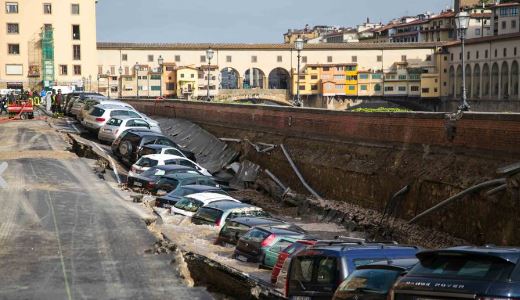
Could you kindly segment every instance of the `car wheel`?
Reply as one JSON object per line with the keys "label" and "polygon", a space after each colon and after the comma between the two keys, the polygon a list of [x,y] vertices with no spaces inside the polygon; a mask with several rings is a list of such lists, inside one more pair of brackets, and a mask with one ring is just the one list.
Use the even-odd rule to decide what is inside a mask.
{"label": "car wheel", "polygon": [[128,141],[124,141],[126,142],[121,143],[119,147],[119,152],[122,156],[126,156],[132,153],[132,144]]}

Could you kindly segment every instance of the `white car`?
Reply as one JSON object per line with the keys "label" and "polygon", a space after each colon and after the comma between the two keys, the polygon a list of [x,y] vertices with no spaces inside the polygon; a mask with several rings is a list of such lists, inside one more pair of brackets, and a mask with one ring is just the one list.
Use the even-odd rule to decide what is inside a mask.
{"label": "white car", "polygon": [[196,163],[184,157],[175,155],[163,154],[154,154],[150,155],[146,155],[140,158],[131,168],[129,175],[135,177],[140,174],[152,167],[167,165],[181,165],[190,167],[197,170],[202,174],[206,176],[213,176],[207,170]]}
{"label": "white car", "polygon": [[121,116],[127,116],[135,118],[142,118],[139,114],[133,110],[118,105],[106,104],[99,104],[94,106],[90,112],[81,123],[89,130],[92,131],[97,131],[109,121],[112,117]]}
{"label": "white car", "polygon": [[[156,124],[150,123],[141,118],[137,118],[128,116],[118,116],[110,119],[105,125],[101,127],[98,133],[98,139],[103,141],[112,142],[120,136],[124,132],[127,130],[137,128],[145,129],[146,128],[153,132],[161,133],[161,129]],[[167,154],[173,154],[178,155],[178,153],[183,153],[173,148],[176,152],[166,153]]]}
{"label": "white car", "polygon": [[134,107],[124,102],[119,101],[109,100],[106,98],[96,97],[98,98],[87,98],[82,108],[76,116],[77,120],[81,122],[82,122],[88,114],[92,111],[94,106],[99,104],[119,106],[126,109],[135,111]]}
{"label": "white car", "polygon": [[229,196],[215,193],[198,193],[186,196],[185,196],[174,205],[171,209],[171,213],[173,214],[191,217],[197,212],[200,207],[216,202],[221,201],[230,201],[241,202]]}

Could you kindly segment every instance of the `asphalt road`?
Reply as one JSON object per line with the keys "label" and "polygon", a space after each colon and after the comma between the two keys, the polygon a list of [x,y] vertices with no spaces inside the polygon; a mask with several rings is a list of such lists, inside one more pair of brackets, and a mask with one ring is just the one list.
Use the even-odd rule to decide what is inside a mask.
{"label": "asphalt road", "polygon": [[152,248],[156,240],[148,230],[142,218],[130,208],[121,195],[108,184],[96,176],[88,162],[67,151],[68,145],[60,135],[43,121],[0,122],[0,163],[7,160],[9,167],[2,176],[7,182],[8,188],[0,191],[0,299],[209,299],[209,295],[202,289],[186,287],[170,263],[173,258],[168,255],[147,254],[147,250]]}

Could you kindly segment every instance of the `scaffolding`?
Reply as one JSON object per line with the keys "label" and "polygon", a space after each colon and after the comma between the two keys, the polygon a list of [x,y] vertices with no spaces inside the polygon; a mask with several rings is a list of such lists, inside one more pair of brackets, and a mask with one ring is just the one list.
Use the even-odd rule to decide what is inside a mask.
{"label": "scaffolding", "polygon": [[42,59],[42,79],[43,87],[48,88],[54,85],[55,77],[55,73],[54,66],[55,68],[54,59],[54,47],[53,28],[49,26],[44,26],[42,30],[41,37]]}

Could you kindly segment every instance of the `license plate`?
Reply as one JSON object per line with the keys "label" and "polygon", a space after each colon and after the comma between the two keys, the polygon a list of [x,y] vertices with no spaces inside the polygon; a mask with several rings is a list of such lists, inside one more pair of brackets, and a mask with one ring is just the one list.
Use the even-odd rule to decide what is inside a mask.
{"label": "license plate", "polygon": [[311,300],[311,297],[305,296],[294,296],[289,299],[291,300]]}
{"label": "license plate", "polygon": [[142,187],[142,183],[140,182],[134,182],[134,186]]}
{"label": "license plate", "polygon": [[240,255],[239,255],[235,258],[237,258],[237,260],[244,262],[248,262],[248,261],[247,257]]}

